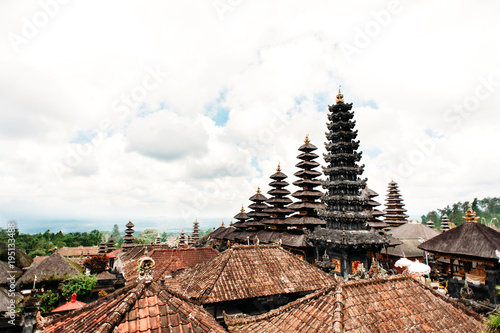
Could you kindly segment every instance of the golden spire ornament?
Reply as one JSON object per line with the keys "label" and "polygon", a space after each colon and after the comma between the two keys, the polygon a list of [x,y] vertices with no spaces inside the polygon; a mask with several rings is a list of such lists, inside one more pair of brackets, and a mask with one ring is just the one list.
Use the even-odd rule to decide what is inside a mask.
{"label": "golden spire ornament", "polygon": [[310,140],[308,134],[307,134],[304,141],[305,144],[309,144],[310,142]]}
{"label": "golden spire ornament", "polygon": [[479,218],[480,217],[476,217],[476,212],[472,210],[472,204],[470,204],[468,205],[468,209],[466,212],[464,217],[461,217],[466,221],[464,222],[476,223]]}
{"label": "golden spire ornament", "polygon": [[243,203],[240,211],[241,213],[245,213]]}
{"label": "golden spire ornament", "polygon": [[340,88],[339,86],[339,91],[336,97],[336,104],[343,103],[344,103],[344,97],[342,93],[341,92]]}
{"label": "golden spire ornament", "polygon": [[257,194],[261,194],[260,187],[258,187],[257,192]]}
{"label": "golden spire ornament", "polygon": [[279,162],[277,169],[276,170],[277,172],[281,172],[280,164]]}

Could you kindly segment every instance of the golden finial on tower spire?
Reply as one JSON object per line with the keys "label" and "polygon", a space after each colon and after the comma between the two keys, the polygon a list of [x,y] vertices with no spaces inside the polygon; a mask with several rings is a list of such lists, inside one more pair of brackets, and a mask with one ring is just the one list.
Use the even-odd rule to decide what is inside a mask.
{"label": "golden finial on tower spire", "polygon": [[243,203],[240,211],[241,213],[245,213]]}
{"label": "golden finial on tower spire", "polygon": [[277,169],[276,170],[277,172],[281,172],[281,169],[280,164],[279,162]]}
{"label": "golden finial on tower spire", "polygon": [[476,212],[472,210],[472,204],[469,204],[468,206],[468,210],[467,210],[463,219],[465,219],[465,222],[473,222],[473,223],[477,222],[478,219],[479,221],[479,217],[476,217]]}
{"label": "golden finial on tower spire", "polygon": [[257,194],[261,194],[260,187],[258,187],[256,194],[257,192]]}
{"label": "golden finial on tower spire", "polygon": [[340,87],[341,87],[339,84],[339,91],[336,97],[336,104],[343,103],[344,103],[344,97],[342,93],[341,92]]}
{"label": "golden finial on tower spire", "polygon": [[224,221],[222,221],[221,226],[221,227],[225,227]]}
{"label": "golden finial on tower spire", "polygon": [[230,227],[233,227],[233,221],[231,219],[230,223]]}
{"label": "golden finial on tower spire", "polygon": [[304,143],[306,144],[310,143],[310,142],[309,138],[308,133],[305,138]]}

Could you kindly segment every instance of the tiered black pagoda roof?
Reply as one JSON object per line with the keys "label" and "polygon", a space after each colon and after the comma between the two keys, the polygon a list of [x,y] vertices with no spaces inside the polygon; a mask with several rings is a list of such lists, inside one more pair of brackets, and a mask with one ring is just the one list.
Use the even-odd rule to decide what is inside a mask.
{"label": "tiered black pagoda roof", "polygon": [[286,223],[292,226],[313,228],[318,225],[324,225],[327,223],[318,217],[317,212],[325,208],[325,204],[318,201],[321,197],[323,193],[315,188],[321,185],[321,181],[315,178],[321,176],[321,172],[314,170],[320,164],[314,160],[320,156],[312,152],[318,149],[311,143],[307,135],[304,142],[304,144],[298,148],[301,153],[296,157],[301,161],[295,166],[302,169],[294,174],[300,179],[292,184],[302,188],[291,195],[301,201],[289,205],[288,207],[298,212],[298,213],[286,219]]}
{"label": "tiered black pagoda roof", "polygon": [[364,208],[372,212],[372,218],[368,220],[368,225],[371,229],[376,230],[382,230],[385,228],[389,227],[389,225],[379,219],[385,215],[383,212],[375,207],[382,205],[374,199],[379,195],[376,192],[367,187],[362,190],[362,195],[368,196],[368,200]]}
{"label": "tiered black pagoda roof", "polygon": [[403,200],[399,191],[397,182],[391,181],[388,185],[388,193],[386,198],[385,221],[391,229],[399,226],[408,222],[408,215],[404,214],[407,210],[403,208],[404,206]]}
{"label": "tiered black pagoda roof", "polygon": [[112,234],[109,238],[107,243],[106,244],[106,252],[108,253],[113,251],[116,250],[115,245],[116,244],[115,239],[113,235]]}
{"label": "tiered black pagoda roof", "polygon": [[246,221],[251,218],[245,213],[245,211],[243,205],[242,206],[240,212],[233,217],[239,221],[235,223],[234,222],[233,226],[238,229],[244,229],[246,228],[245,221]]}
{"label": "tiered black pagoda roof", "polygon": [[267,192],[272,196],[266,202],[273,206],[264,210],[264,212],[269,214],[271,218],[267,218],[261,221],[261,222],[274,228],[277,227],[286,228],[286,225],[284,223],[285,219],[289,214],[293,213],[293,210],[286,207],[293,201],[287,196],[290,195],[290,191],[284,188],[290,184],[284,180],[288,176],[281,171],[280,165],[278,165],[277,172],[270,176],[273,181],[269,185],[274,188]]}
{"label": "tiered black pagoda roof", "polygon": [[320,218],[326,221],[326,228],[318,228],[310,235],[309,240],[318,247],[318,256],[322,253],[328,253],[328,257],[337,260],[332,266],[332,261],[325,259],[317,264],[328,269],[333,266],[334,272],[345,275],[353,273],[358,262],[368,267],[368,259],[367,252],[378,252],[384,245],[388,245],[388,238],[367,229],[367,223],[372,217],[372,210],[366,208],[369,204],[369,193],[361,191],[366,188],[366,179],[359,178],[363,174],[364,165],[357,165],[361,158],[361,152],[357,152],[359,141],[355,141],[358,131],[354,130],[355,122],[353,118],[352,103],[344,103],[343,95],[339,92],[335,105],[329,106],[327,141],[325,145],[327,152],[324,156],[327,166],[323,168],[323,172],[327,179],[322,183],[326,192],[322,198],[322,202],[326,205],[326,209],[320,210],[318,214]]}
{"label": "tiered black pagoda roof", "polygon": [[134,224],[130,221],[126,224],[127,229],[125,231],[126,235],[123,237],[124,241],[122,245],[123,249],[127,249],[134,246],[133,239],[134,241],[134,237],[133,235],[134,231],[133,226],[134,228]]}
{"label": "tiered black pagoda roof", "polygon": [[200,238],[199,225],[199,221],[198,223],[197,218],[193,223],[193,231],[191,237],[191,241],[193,244],[197,242]]}
{"label": "tiered black pagoda roof", "polygon": [[443,232],[446,231],[450,230],[450,221],[448,215],[447,216],[446,214],[442,216],[441,221],[441,229]]}
{"label": "tiered black pagoda roof", "polygon": [[355,123],[353,119],[352,103],[344,103],[343,96],[339,91],[336,104],[329,107],[328,122],[327,125],[329,132],[326,133],[327,140],[325,144],[327,152],[324,156],[327,166],[322,168],[327,179],[322,183],[326,192],[322,199],[327,208],[318,214],[327,222],[328,229],[341,230],[366,230],[367,219],[371,218],[371,213],[363,208],[368,202],[368,195],[361,196],[361,190],[366,187],[366,180],[360,179],[365,165],[358,166],[362,154],[357,152],[360,141],[356,141],[357,131],[353,130]]}
{"label": "tiered black pagoda roof", "polygon": [[248,207],[253,210],[246,214],[252,219],[248,221],[244,224],[248,227],[265,227],[260,221],[265,218],[269,217],[268,213],[264,212],[265,208],[266,209],[270,207],[265,203],[267,199],[261,192],[259,187],[254,195],[248,199],[253,202]]}

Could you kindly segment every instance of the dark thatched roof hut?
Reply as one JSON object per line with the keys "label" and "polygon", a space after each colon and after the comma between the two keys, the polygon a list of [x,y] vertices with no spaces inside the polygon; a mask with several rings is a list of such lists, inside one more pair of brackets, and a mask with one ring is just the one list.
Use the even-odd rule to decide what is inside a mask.
{"label": "dark thatched roof hut", "polygon": [[500,250],[500,232],[494,229],[479,223],[472,223],[468,222],[430,239],[418,246],[420,249],[435,253],[453,255],[459,257],[473,257],[483,259],[489,261],[498,261],[499,259],[495,252],[496,250]]}
{"label": "dark thatched roof hut", "polygon": [[81,269],[77,264],[66,259],[56,252],[36,266],[28,269],[18,281],[18,285],[33,283],[36,274],[36,277],[37,282],[46,282],[61,281],[69,277],[82,274]]}
{"label": "dark thatched roof hut", "polygon": [[2,261],[0,261],[0,284],[7,284],[10,282],[7,280],[11,275],[12,274],[15,278],[15,279],[19,278],[22,274],[22,270],[19,268],[15,267],[13,268],[9,267],[8,263],[6,263]]}
{"label": "dark thatched roof hut", "polygon": [[[18,249],[14,249],[15,255],[15,266],[22,269],[23,268],[28,267],[32,264],[33,260],[32,258],[22,251]],[[9,253],[9,249],[4,249],[4,250],[0,252],[0,260],[6,262],[8,262]]]}

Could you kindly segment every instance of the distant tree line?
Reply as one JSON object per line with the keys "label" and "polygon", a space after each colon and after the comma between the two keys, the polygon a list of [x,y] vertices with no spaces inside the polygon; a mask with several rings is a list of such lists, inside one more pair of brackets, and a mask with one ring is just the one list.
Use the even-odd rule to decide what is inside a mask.
{"label": "distant tree line", "polygon": [[500,198],[494,197],[492,198],[489,197],[479,200],[475,198],[471,201],[459,202],[449,205],[442,209],[438,209],[434,211],[430,211],[426,215],[422,215],[422,223],[426,223],[430,220],[434,222],[436,227],[440,230],[441,224],[441,218],[446,214],[449,218],[450,222],[457,226],[461,225],[464,221],[463,217],[468,208],[469,204],[472,204],[472,208],[480,218],[479,222],[488,225],[491,223],[499,228],[500,224],[499,222],[500,216]]}
{"label": "distant tree line", "polygon": [[[116,243],[115,247],[120,248],[123,242],[124,233],[119,231],[119,227],[116,223],[111,231],[100,231],[96,229],[89,232],[71,232],[65,234],[61,231],[54,233],[49,230],[35,234],[28,234],[20,233],[17,228],[14,237],[16,240],[16,248],[25,252],[33,258],[36,256],[44,256],[52,254],[55,248],[85,246],[97,246],[103,241],[107,241],[112,234]],[[159,233],[161,242],[166,242],[168,237],[177,235],[165,232],[160,233],[155,229],[145,229],[144,231],[134,234],[134,242],[138,244],[149,244],[154,243]],[[7,230],[0,228],[0,243],[7,243],[10,237]],[[202,237],[212,231],[210,228],[204,231],[200,231],[200,236]]]}
{"label": "distant tree line", "polygon": [[[60,231],[56,233],[53,233],[48,230],[43,233],[29,234],[20,233],[16,228],[15,239],[16,248],[23,251],[32,257],[50,255],[56,247],[59,248],[63,247],[90,246],[99,245],[104,238],[103,233],[95,229],[89,232],[72,232],[64,234]],[[9,238],[10,238],[6,229],[0,228],[0,242],[7,243]]]}

